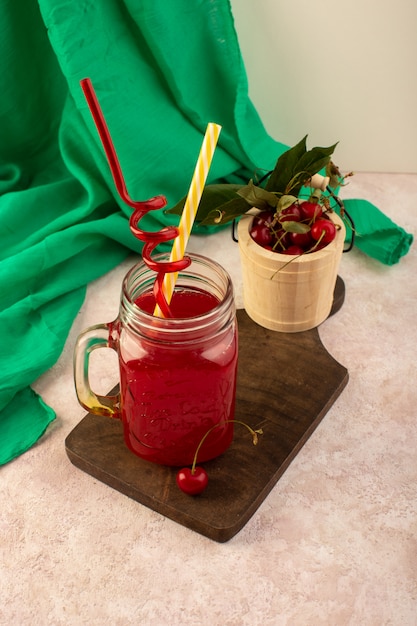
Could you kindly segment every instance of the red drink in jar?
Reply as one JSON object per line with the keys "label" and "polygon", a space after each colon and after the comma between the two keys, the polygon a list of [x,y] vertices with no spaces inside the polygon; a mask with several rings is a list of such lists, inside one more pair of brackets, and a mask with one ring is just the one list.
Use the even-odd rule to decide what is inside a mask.
{"label": "red drink in jar", "polygon": [[[191,266],[179,274],[170,306],[172,318],[160,318],[153,315],[155,300],[152,289],[153,272],[142,263],[133,268],[124,279],[119,317],[113,323],[99,326],[107,329],[108,345],[119,353],[120,385],[120,405],[115,401],[113,412],[106,401],[97,412],[109,414],[122,420],[126,445],[137,456],[156,463],[175,466],[191,464],[198,444],[209,429],[218,424],[204,442],[199,452],[198,461],[209,460],[223,453],[232,441],[236,383],[238,344],[232,285],[228,274],[216,263],[198,255],[190,255],[193,260]],[[76,388],[81,402],[82,391],[80,383]],[[80,359],[80,369],[85,366],[85,360]],[[99,330],[95,327],[95,342]]]}

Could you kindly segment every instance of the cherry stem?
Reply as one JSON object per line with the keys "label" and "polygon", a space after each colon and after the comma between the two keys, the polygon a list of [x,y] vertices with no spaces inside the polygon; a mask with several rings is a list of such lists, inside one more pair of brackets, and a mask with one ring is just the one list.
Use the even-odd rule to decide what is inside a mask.
{"label": "cherry stem", "polygon": [[272,275],[270,279],[271,280],[273,280],[276,275],[277,274],[284,269],[291,263],[299,258],[305,254],[307,253],[305,252],[304,252],[297,255],[294,255],[294,257],[290,259],[282,266],[275,271]]}
{"label": "cherry stem", "polygon": [[325,229],[323,229],[319,238],[314,245],[310,248],[309,253],[314,252],[321,242],[324,237],[326,233]]}
{"label": "cherry stem", "polygon": [[217,424],[216,424],[209,429],[202,438],[199,443],[196,450],[193,461],[191,469],[192,476],[195,472],[198,454],[204,442],[214,429],[229,423],[235,423],[240,424],[247,428],[252,436],[253,441],[253,445],[258,445],[258,435],[263,433],[263,429],[254,429],[244,422],[239,420],[226,420],[222,422]]}

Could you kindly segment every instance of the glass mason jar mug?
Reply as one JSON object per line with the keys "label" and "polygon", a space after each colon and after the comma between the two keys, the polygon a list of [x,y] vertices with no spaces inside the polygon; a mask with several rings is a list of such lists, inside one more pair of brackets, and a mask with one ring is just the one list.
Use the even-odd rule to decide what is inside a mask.
{"label": "glass mason jar mug", "polygon": [[[119,312],[117,320],[87,328],[77,339],[74,357],[74,378],[79,403],[91,413],[121,419],[123,427],[125,443],[132,452],[142,458],[156,463],[174,466],[191,464],[198,444],[209,429],[213,428],[199,451],[198,462],[208,460],[223,453],[232,442],[236,385],[238,341],[233,289],[230,277],[219,264],[200,255],[190,254],[192,261],[190,266],[179,273],[170,306],[172,317],[168,318],[154,316],[155,299],[152,291],[156,275],[142,260],[128,272],[123,281]],[[88,377],[90,355],[93,350],[104,347],[113,348],[118,354],[120,381],[120,392],[114,396],[102,396],[95,394],[90,387]],[[169,256],[163,254],[154,256],[157,260],[166,261]]]}

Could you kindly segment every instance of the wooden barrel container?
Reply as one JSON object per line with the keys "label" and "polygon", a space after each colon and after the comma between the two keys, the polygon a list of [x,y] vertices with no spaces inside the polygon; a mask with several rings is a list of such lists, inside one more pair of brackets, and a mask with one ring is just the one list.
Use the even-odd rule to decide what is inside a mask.
{"label": "wooden barrel container", "polygon": [[241,218],[238,228],[239,249],[242,269],[244,306],[247,313],[256,323],[271,330],[290,333],[308,330],[321,324],[328,316],[332,307],[334,290],[340,261],[342,255],[346,231],[342,219],[334,212],[330,217],[338,228],[336,238],[324,248],[315,252],[295,257],[264,249],[252,239],[249,233],[252,221],[258,210],[253,209]]}

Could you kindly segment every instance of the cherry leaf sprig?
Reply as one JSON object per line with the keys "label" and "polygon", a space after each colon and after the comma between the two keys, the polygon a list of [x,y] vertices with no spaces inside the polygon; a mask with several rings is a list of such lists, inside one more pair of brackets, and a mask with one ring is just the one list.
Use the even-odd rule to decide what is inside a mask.
{"label": "cherry leaf sprig", "polygon": [[[331,161],[331,157],[337,145],[307,149],[307,135],[300,142],[280,155],[273,170],[261,179],[262,183],[255,184],[253,178],[245,185],[223,184],[206,185],[203,192],[195,222],[199,225],[222,225],[230,222],[247,212],[250,207],[255,207],[261,210],[280,211],[283,205],[282,198],[288,196],[296,200],[303,187],[308,184],[312,177],[325,168],[331,171],[330,181],[335,188],[342,183],[343,178],[337,168]],[[171,214],[181,215],[185,200],[185,196],[174,206],[165,212]]]}

